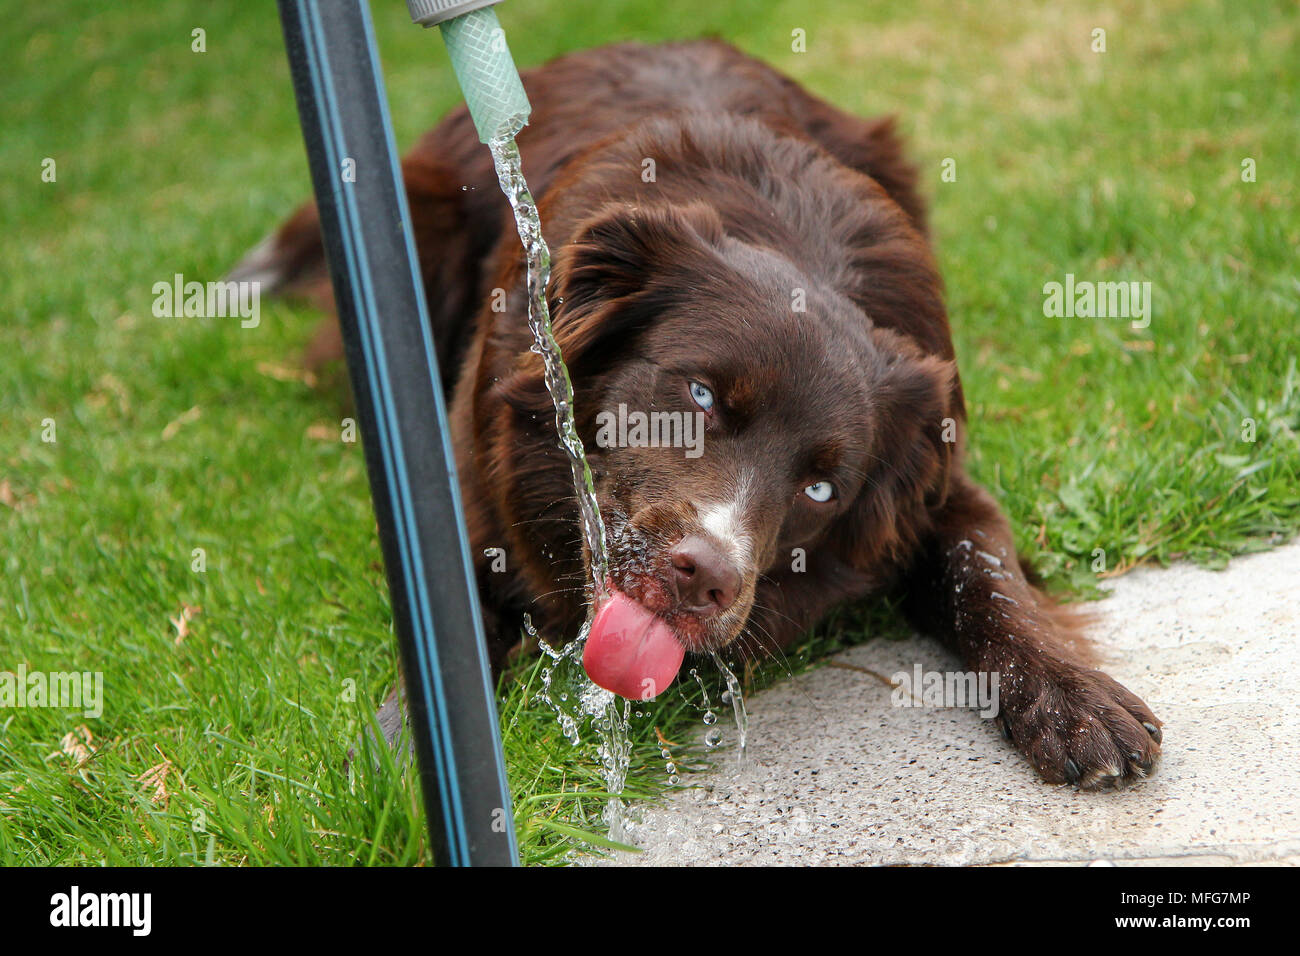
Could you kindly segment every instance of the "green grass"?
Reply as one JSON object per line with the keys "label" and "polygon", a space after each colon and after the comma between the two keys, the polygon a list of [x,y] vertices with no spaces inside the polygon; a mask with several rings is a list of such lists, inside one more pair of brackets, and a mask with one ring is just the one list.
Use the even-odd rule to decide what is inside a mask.
{"label": "green grass", "polygon": [[[256,330],[232,320],[154,319],[151,286],[174,275],[213,280],[310,191],[277,21],[258,5],[167,2],[91,6],[8,2],[0,42],[0,209],[0,534],[0,669],[104,671],[107,709],[98,721],[55,709],[0,710],[0,863],[428,863],[417,784],[389,759],[347,778],[339,760],[396,674],[390,619],[359,447],[338,441],[339,403],[285,373],[316,319],[307,309],[268,305]],[[898,112],[924,175],[971,414],[972,468],[1012,512],[1024,548],[1058,589],[1089,592],[1101,574],[1186,556],[1209,564],[1274,543],[1300,528],[1300,373],[1296,373],[1299,126],[1295,57],[1300,21],[1292,3],[1114,3],[1088,14],[1042,6],[818,0],[571,4],[536,0],[505,5],[501,15],[521,64],[608,40],[722,34],[855,113]],[[527,689],[537,670],[527,665],[503,686],[500,710],[525,862],[562,862],[579,832],[600,832],[601,780],[591,748],[572,749]],[[374,4],[397,136],[406,145],[458,99],[439,42],[409,25],[401,2]],[[1155,314],[1145,331],[1118,320],[1044,318],[1042,286],[1070,272],[1082,279],[1152,281]],[[666,785],[655,729],[685,746],[700,737],[698,695],[673,694],[642,712],[629,793],[650,798]],[[899,627],[890,612],[851,608],[833,617],[790,663],[801,668],[842,642]],[[166,799],[141,777],[164,763]],[[94,736],[85,761],[72,745],[81,724]],[[1092,28],[1107,30],[1107,53],[1089,50]],[[791,52],[791,29],[807,30],[807,53]],[[190,52],[193,28],[205,28],[207,53]],[[40,181],[43,158],[57,160],[57,182]],[[957,182],[941,182],[941,161],[956,159]],[[1241,181],[1243,158],[1256,160],[1257,182]],[[183,640],[172,622],[196,607]],[[54,420],[57,442],[42,442],[43,420]],[[1245,418],[1255,420],[1256,441],[1241,440]],[[674,744],[689,766],[702,755]],[[190,570],[202,547],[207,571]]]}

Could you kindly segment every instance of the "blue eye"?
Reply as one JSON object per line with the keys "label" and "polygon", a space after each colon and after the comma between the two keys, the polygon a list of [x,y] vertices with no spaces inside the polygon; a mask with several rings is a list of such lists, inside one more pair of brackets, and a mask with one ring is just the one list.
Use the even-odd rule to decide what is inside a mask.
{"label": "blue eye", "polygon": [[690,393],[692,398],[701,409],[708,411],[713,407],[715,399],[712,390],[705,386],[697,382],[692,381],[689,384]]}
{"label": "blue eye", "polygon": [[804,489],[804,494],[814,501],[820,503],[824,503],[829,501],[835,497],[835,490],[834,485],[829,482],[821,481],[809,486]]}

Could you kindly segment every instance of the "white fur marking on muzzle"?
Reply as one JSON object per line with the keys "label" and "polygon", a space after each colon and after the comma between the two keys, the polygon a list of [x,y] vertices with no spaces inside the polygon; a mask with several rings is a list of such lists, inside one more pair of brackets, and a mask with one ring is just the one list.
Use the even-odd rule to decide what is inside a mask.
{"label": "white fur marking on muzzle", "polygon": [[751,560],[752,540],[744,525],[744,509],[749,482],[743,475],[738,484],[738,491],[733,501],[696,507],[701,527],[722,546],[736,563],[745,566]]}

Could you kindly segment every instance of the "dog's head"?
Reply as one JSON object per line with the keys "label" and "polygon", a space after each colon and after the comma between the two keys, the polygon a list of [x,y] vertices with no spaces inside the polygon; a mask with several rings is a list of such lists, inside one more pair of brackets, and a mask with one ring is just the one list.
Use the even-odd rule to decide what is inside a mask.
{"label": "dog's head", "polygon": [[[607,529],[611,586],[666,623],[677,640],[689,651],[716,651],[743,633],[763,577],[789,569],[818,548],[833,548],[849,563],[896,545],[905,515],[943,495],[953,445],[945,433],[954,387],[952,362],[923,353],[912,341],[868,317],[863,307],[898,311],[919,275],[934,276],[923,241],[899,219],[896,235],[876,252],[881,266],[873,270],[869,248],[856,253],[864,276],[875,276],[861,296],[843,293],[776,250],[732,237],[712,206],[610,207],[583,225],[555,257],[555,328],[577,392],[577,407]],[[937,302],[937,278],[922,292]],[[906,327],[907,315],[890,314],[892,325]]]}

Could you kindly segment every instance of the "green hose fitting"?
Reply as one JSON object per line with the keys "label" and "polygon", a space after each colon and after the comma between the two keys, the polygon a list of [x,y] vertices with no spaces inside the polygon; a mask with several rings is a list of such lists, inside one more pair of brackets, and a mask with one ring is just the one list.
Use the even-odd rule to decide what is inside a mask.
{"label": "green hose fitting", "polygon": [[455,72],[480,139],[485,144],[514,137],[528,121],[531,108],[493,6],[496,0],[406,0],[413,21],[425,26],[439,25]]}

